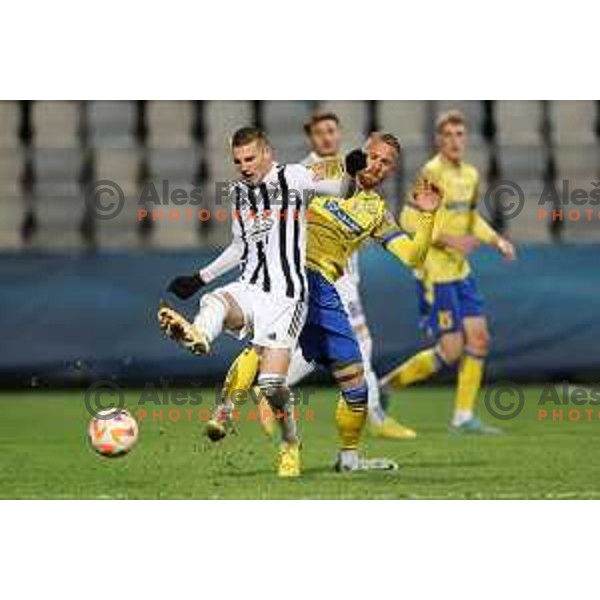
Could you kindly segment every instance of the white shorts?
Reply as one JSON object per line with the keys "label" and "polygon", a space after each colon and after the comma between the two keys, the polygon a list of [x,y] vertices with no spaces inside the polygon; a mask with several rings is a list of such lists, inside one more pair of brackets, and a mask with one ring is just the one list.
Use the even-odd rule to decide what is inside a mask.
{"label": "white shorts", "polygon": [[372,341],[368,327],[360,295],[358,278],[351,273],[345,273],[334,284],[348,315],[350,323],[354,331],[362,353],[364,362],[370,364],[372,353]]}
{"label": "white shorts", "polygon": [[358,283],[352,275],[348,274],[344,274],[334,284],[337,291],[348,314],[351,325],[354,327],[362,325],[366,323],[366,319],[361,301]]}
{"label": "white shorts", "polygon": [[227,293],[232,296],[244,314],[244,325],[241,330],[227,332],[240,339],[248,337],[256,346],[276,348],[288,348],[292,350],[296,345],[306,319],[307,307],[306,303],[283,296],[265,292],[256,286],[242,281],[237,281],[213,291],[217,294]]}

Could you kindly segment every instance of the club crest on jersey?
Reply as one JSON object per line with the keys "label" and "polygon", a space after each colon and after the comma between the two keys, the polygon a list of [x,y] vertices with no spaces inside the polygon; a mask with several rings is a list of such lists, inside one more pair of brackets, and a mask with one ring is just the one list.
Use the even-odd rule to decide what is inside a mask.
{"label": "club crest on jersey", "polygon": [[255,217],[255,221],[248,231],[248,236],[254,241],[257,239],[266,237],[274,226],[274,220],[272,216],[265,216],[264,214],[258,213]]}

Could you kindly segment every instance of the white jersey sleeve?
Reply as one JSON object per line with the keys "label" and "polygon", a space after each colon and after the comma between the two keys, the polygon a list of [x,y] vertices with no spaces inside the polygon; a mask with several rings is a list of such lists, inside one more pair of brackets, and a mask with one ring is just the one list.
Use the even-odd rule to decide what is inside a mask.
{"label": "white jersey sleeve", "polygon": [[208,265],[200,270],[200,275],[204,282],[208,283],[235,268],[240,266],[244,253],[245,243],[242,238],[240,225],[238,219],[233,218],[232,223],[232,241],[219,256]]}

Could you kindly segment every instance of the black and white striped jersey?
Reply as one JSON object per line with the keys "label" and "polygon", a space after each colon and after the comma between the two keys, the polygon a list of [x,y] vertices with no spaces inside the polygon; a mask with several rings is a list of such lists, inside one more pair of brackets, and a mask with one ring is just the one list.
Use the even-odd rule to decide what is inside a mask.
{"label": "black and white striped jersey", "polygon": [[235,243],[242,245],[241,268],[241,280],[258,287],[266,292],[304,301],[307,295],[307,285],[305,269],[306,227],[306,207],[315,185],[309,171],[301,165],[275,165],[259,185],[251,186],[241,181],[234,183],[231,196],[234,206],[232,229]]}

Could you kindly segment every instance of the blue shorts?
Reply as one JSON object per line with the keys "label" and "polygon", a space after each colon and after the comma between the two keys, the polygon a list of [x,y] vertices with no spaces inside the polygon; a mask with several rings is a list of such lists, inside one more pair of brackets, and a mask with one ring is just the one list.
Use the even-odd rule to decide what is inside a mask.
{"label": "blue shorts", "polygon": [[421,326],[428,336],[436,339],[444,334],[462,330],[462,322],[465,317],[483,316],[483,298],[478,289],[473,277],[470,275],[462,280],[444,283],[435,283],[430,286],[425,286],[421,281],[417,281],[417,291]]}
{"label": "blue shorts", "polygon": [[300,337],[299,341],[302,352],[307,361],[313,361],[326,368],[336,364],[341,365],[363,362],[359,345],[345,309],[336,288],[321,275],[314,271],[308,269],[307,274],[309,288],[308,311],[306,322]]}

